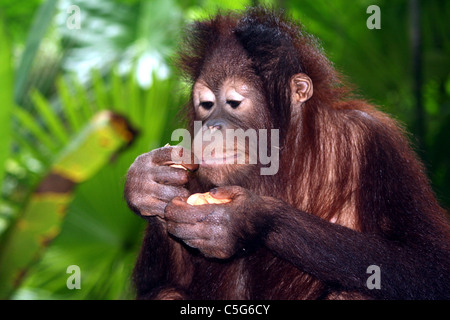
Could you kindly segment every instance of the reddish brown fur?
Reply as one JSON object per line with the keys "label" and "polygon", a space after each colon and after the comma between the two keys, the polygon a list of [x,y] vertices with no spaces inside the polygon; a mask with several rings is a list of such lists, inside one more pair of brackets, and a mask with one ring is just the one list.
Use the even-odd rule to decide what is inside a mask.
{"label": "reddish brown fur", "polygon": [[[295,208],[368,235],[367,248],[376,251],[376,242],[372,245],[372,236],[394,243],[430,260],[422,265],[422,259],[394,263],[416,275],[419,269],[424,275],[423,286],[439,286],[437,297],[446,296],[440,290],[449,287],[448,273],[449,263],[449,228],[443,212],[435,198],[421,164],[412,150],[402,129],[395,121],[362,100],[355,100],[351,95],[351,91],[318,47],[315,39],[303,32],[300,26],[278,14],[260,8],[250,10],[242,15],[234,13],[219,15],[210,20],[198,22],[190,29],[180,55],[179,66],[193,83],[207,68],[218,69],[224,74],[213,75],[218,83],[230,75],[240,75],[251,64],[252,72],[260,78],[248,80],[261,86],[266,94],[267,107],[273,121],[273,126],[281,130],[280,172],[274,177],[259,177],[259,184],[242,181],[242,185],[261,195],[266,195],[283,200]],[[278,231],[278,238],[268,237],[267,244],[251,255],[224,261],[212,261],[170,239],[158,239],[158,244],[153,243],[148,234],[138,266],[136,281],[141,295],[154,298],[161,288],[155,288],[155,281],[169,288],[163,295],[171,295],[173,285],[192,298],[220,299],[235,298],[301,299],[334,298],[358,298],[362,296],[352,284],[335,284],[326,277],[336,271],[326,268],[322,271],[312,263],[297,262],[295,251],[289,252],[300,245],[295,240],[299,235],[296,230],[288,228]],[[304,72],[311,78],[314,86],[314,94],[298,113],[292,113],[288,81],[293,74]],[[252,24],[280,31],[282,35],[278,46],[262,43],[251,44]],[[157,271],[164,274],[151,284],[142,270],[150,264],[148,253],[154,249],[153,259],[160,260]],[[392,288],[392,293],[374,297],[413,297],[421,288]],[[355,266],[363,259],[366,249],[355,246],[354,251]],[[174,249],[177,254],[169,261],[158,258]],[[188,264],[182,260],[194,262],[189,270],[177,270]],[[339,235],[329,234],[329,241],[339,240]],[[217,59],[217,52],[223,53],[224,62]],[[189,109],[190,120],[195,120],[193,110]],[[316,222],[311,222],[307,227],[316,228]],[[340,250],[344,255],[348,248],[342,246]],[[433,294],[424,294],[424,298],[434,298]],[[182,275],[182,281],[171,280]],[[324,224],[323,231],[332,229]],[[338,234],[348,232],[338,228]],[[321,251],[321,246],[309,249]],[[395,261],[394,246],[391,260]],[[398,274],[399,284],[404,276]],[[219,63],[227,68],[220,70]],[[430,269],[435,264],[437,272]]]}
{"label": "reddish brown fur", "polygon": [[[409,168],[404,169],[413,172],[413,181],[420,180],[418,194],[411,198],[420,198],[425,195],[432,211],[441,211],[430,188],[421,165],[412,151],[401,127],[393,120],[363,100],[353,100],[348,84],[343,83],[342,78],[320,50],[315,39],[303,32],[301,26],[274,13],[263,9],[256,9],[247,14],[257,21],[270,21],[272,25],[288,35],[295,51],[283,56],[283,48],[270,48],[275,59],[264,66],[267,77],[265,87],[274,97],[268,97],[268,101],[274,101],[282,95],[282,102],[275,102],[276,112],[281,112],[287,115],[278,125],[286,124],[287,129],[280,159],[286,162],[281,165],[280,177],[291,176],[288,193],[282,188],[279,197],[298,208],[315,214],[326,219],[330,219],[350,202],[353,209],[358,202],[354,195],[361,183],[361,173],[364,157],[375,157],[376,153],[365,155],[368,139],[380,139],[380,144],[385,143],[387,148],[398,154],[398,160],[409,162]],[[239,67],[230,70],[227,75],[239,75],[238,71],[241,66],[247,67],[248,57],[243,57],[240,48],[235,48],[237,40],[232,38],[242,18],[239,14],[231,13],[223,16],[219,15],[213,19],[196,23],[182,46],[187,52],[181,52],[178,65],[191,81],[195,81],[208,65],[213,70],[230,65]],[[291,118],[288,80],[290,76],[303,71],[312,79],[314,86],[314,95],[303,106],[301,117]],[[289,70],[289,75],[284,77],[285,70],[276,69],[277,59],[294,55],[299,63],[297,67]],[[209,64],[208,58],[217,54],[222,52],[222,60]],[[330,199],[329,195],[334,194],[336,190],[340,190],[341,196]],[[273,83],[278,83],[281,89],[270,90]],[[273,185],[269,185],[266,192],[270,194],[274,192]],[[354,228],[362,229],[361,221],[357,216],[358,222]],[[242,74],[250,74],[245,69]],[[308,194],[315,197],[306,198]],[[292,180],[298,176],[297,182]]]}

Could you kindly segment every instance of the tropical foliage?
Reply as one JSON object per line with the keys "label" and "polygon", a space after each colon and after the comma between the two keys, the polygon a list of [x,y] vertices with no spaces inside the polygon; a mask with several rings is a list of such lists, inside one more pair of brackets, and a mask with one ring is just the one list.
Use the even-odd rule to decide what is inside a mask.
{"label": "tropical foliage", "polygon": [[[414,135],[411,139],[426,164],[435,190],[443,205],[450,206],[450,149],[445,147],[450,139],[450,42],[449,28],[450,3],[446,1],[421,1],[420,20],[411,18],[410,11],[416,1],[368,1],[286,0],[280,1],[146,0],[34,0],[19,4],[12,0],[3,0],[0,5],[0,145],[0,298],[25,299],[131,299],[130,276],[139,247],[145,222],[130,212],[122,196],[125,173],[137,155],[170,142],[171,130],[184,124],[176,112],[187,100],[186,86],[170,65],[183,25],[194,19],[202,19],[220,9],[241,9],[248,5],[263,3],[284,9],[302,22],[307,30],[317,36],[329,57],[356,87],[358,92],[404,123]],[[367,7],[373,3],[381,8],[381,30],[371,30],[366,27]],[[69,290],[67,267],[78,265],[81,272],[81,289]],[[421,47],[412,47],[410,38],[420,36]],[[77,7],[80,13],[79,28],[73,23]]]}

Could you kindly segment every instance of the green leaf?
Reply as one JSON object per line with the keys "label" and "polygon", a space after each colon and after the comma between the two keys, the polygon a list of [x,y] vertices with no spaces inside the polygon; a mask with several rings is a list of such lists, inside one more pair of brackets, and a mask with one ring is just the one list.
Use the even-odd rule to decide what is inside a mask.
{"label": "green leaf", "polygon": [[126,99],[124,96],[124,91],[123,87],[124,85],[121,77],[118,72],[116,68],[114,68],[111,74],[111,83],[112,105],[111,107],[115,110],[121,113],[126,113],[126,106],[124,102]]}
{"label": "green leaf", "polygon": [[129,110],[128,114],[130,118],[131,123],[135,125],[136,124],[140,123],[142,106],[140,99],[140,88],[136,81],[136,78],[132,75],[130,75],[128,81],[127,86],[127,90],[129,97],[127,108],[129,108]]}
{"label": "green leaf", "polygon": [[95,99],[96,105],[100,110],[110,108],[109,98],[105,86],[104,82],[98,69],[92,69],[91,73],[91,77],[95,95]]}
{"label": "green leaf", "polygon": [[65,147],[51,168],[50,173],[41,183],[33,195],[19,218],[7,231],[1,244],[0,259],[0,298],[8,298],[15,288],[19,286],[32,263],[39,258],[50,242],[59,233],[66,210],[73,197],[73,188],[76,183],[80,183],[87,180],[106,164],[114,153],[130,141],[133,136],[129,130],[126,122],[123,118],[106,111],[98,114],[70,144]]}
{"label": "green leaf", "polygon": [[19,107],[13,107],[13,114],[20,122],[21,126],[28,130],[31,133],[51,152],[56,152],[58,149],[58,145],[56,141],[38,124],[36,120],[31,114]]}
{"label": "green leaf", "polygon": [[21,59],[16,75],[16,80],[14,88],[14,99],[16,103],[20,105],[23,101],[23,97],[26,96],[26,90],[27,82],[32,65],[41,42],[44,37],[47,30],[52,21],[56,6],[58,0],[46,0],[40,7],[34,18],[33,23],[28,34],[24,52]]}
{"label": "green leaf", "polygon": [[69,86],[66,80],[61,76],[56,83],[60,99],[61,99],[62,103],[61,102],[62,107],[73,133],[79,131],[85,121],[79,111],[79,107],[77,103],[77,99],[70,91]]}
{"label": "green leaf", "polygon": [[126,122],[121,118],[108,111],[102,111],[95,116],[90,124],[72,140],[70,144],[65,147],[57,158],[56,162],[52,168],[53,172],[78,183],[86,180],[102,167],[105,163],[105,159],[121,147],[125,143],[129,143],[134,136],[128,131]]}
{"label": "green leaf", "polygon": [[2,21],[0,21],[0,96],[0,100],[2,104],[0,108],[0,180],[0,184],[3,178],[5,162],[9,154],[10,142],[10,128],[11,110],[13,106],[13,99],[12,94],[13,82],[11,60],[11,49],[9,41],[4,31],[4,26]]}
{"label": "green leaf", "polygon": [[71,80],[74,90],[74,94],[73,99],[78,102],[79,108],[83,118],[85,119],[89,119],[95,114],[93,113],[97,111],[97,108],[93,105],[89,99],[88,94],[88,92],[83,85],[76,76],[72,75]]}
{"label": "green leaf", "polygon": [[[135,80],[129,79],[135,75],[131,74],[121,79],[116,75],[109,74],[103,83],[118,87],[122,83],[120,95],[107,87],[108,98],[117,106],[124,106],[119,112],[128,118],[134,113],[134,124],[140,133],[135,142],[108,165],[103,164],[98,173],[78,186],[74,192],[74,198],[70,205],[60,234],[48,249],[39,263],[30,269],[29,275],[20,290],[16,291],[13,297],[19,299],[29,298],[31,293],[33,298],[94,299],[128,299],[134,297],[130,285],[130,277],[137,253],[141,244],[141,236],[145,221],[135,216],[128,208],[123,196],[124,178],[129,167],[138,155],[169,142],[170,136],[163,133],[172,131],[168,124],[180,103],[180,97],[173,81],[154,79],[150,88],[142,90]],[[83,174],[86,165],[83,161],[95,161],[95,151],[85,144],[80,158],[74,157],[73,161],[67,161],[63,155],[56,172],[74,179]],[[68,275],[64,272],[70,263],[80,266],[82,277],[82,290],[68,290],[65,285]],[[77,165],[80,171],[71,169],[77,174],[64,173],[64,168],[76,168]],[[135,104],[133,108],[129,106]]]}
{"label": "green leaf", "polygon": [[31,98],[38,112],[41,117],[46,123],[51,135],[59,140],[59,144],[64,145],[69,141],[69,137],[61,121],[46,99],[41,95],[38,91],[34,90],[31,95]]}

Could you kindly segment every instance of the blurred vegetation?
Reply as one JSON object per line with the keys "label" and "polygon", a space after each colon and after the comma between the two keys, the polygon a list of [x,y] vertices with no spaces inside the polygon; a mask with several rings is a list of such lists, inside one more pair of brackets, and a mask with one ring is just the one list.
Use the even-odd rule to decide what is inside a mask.
{"label": "blurred vegetation", "polygon": [[[12,0],[3,0],[0,4],[0,122],[0,298],[27,299],[133,299],[130,276],[139,247],[145,222],[128,211],[122,196],[124,177],[129,166],[138,155],[170,142],[171,131],[184,124],[177,116],[178,107],[187,101],[186,90],[170,64],[183,26],[195,19],[204,18],[220,9],[240,9],[261,3],[284,9],[304,24],[307,31],[318,37],[325,51],[338,69],[357,87],[357,92],[403,123],[411,134],[411,140],[425,163],[433,186],[443,207],[450,207],[450,33],[450,1],[380,0],[333,1],[321,0],[224,1],[202,0],[73,0],[35,0],[18,3]],[[373,3],[381,7],[381,30],[368,30],[366,8]],[[81,272],[81,289],[69,290],[66,285],[69,265],[79,265]],[[80,29],[70,28],[67,22],[73,18],[72,4],[80,8]],[[71,182],[63,191],[51,184],[56,174]],[[412,18],[411,9],[415,2],[420,5],[420,17]],[[97,120],[106,112],[108,120],[99,125]],[[420,40],[419,46],[412,46],[413,35]]]}

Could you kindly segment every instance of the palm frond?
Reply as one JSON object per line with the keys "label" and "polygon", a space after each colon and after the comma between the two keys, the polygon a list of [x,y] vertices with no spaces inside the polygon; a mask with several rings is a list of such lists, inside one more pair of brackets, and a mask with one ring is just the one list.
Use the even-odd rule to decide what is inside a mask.
{"label": "palm frond", "polygon": [[[33,261],[39,259],[51,240],[58,236],[68,204],[73,200],[73,189],[76,184],[87,180],[109,161],[111,155],[125,144],[130,142],[133,136],[124,119],[116,116],[110,112],[102,111],[88,123],[83,130],[67,143],[64,146],[52,164],[49,172],[33,193],[16,220],[8,229],[2,239],[0,258],[0,281],[2,285],[0,289],[0,298],[7,298],[18,287]],[[48,119],[56,120],[49,108],[37,109]],[[39,104],[48,105],[41,96]]]}
{"label": "palm frond", "polygon": [[[15,111],[17,126],[22,128],[18,134],[18,145],[30,150],[30,157],[36,148],[45,148],[52,159],[44,171],[60,175],[78,183],[84,181],[73,190],[73,195],[64,202],[67,218],[57,220],[46,218],[53,233],[48,235],[49,226],[37,232],[40,236],[25,236],[19,231],[14,239],[23,239],[22,246],[29,242],[30,251],[41,251],[42,259],[26,267],[28,276],[13,297],[19,299],[41,294],[49,298],[130,298],[131,293],[129,277],[140,241],[143,224],[141,220],[130,213],[122,196],[124,179],[127,169],[138,155],[165,143],[169,137],[163,137],[169,116],[177,111],[181,98],[172,80],[160,80],[154,77],[152,86],[146,90],[140,87],[131,73],[128,77],[121,77],[114,71],[103,77],[99,73],[92,79],[92,88],[86,88],[72,79],[58,79],[59,109],[51,104],[36,91],[33,95],[33,102],[37,105],[33,114],[18,107]],[[97,108],[92,106],[100,101],[105,104],[101,107],[125,116],[139,132],[138,139],[126,150],[114,157],[114,161],[108,164],[104,162],[105,157],[100,156],[96,140],[86,135],[88,117]],[[68,276],[64,271],[70,263],[79,265],[83,275],[84,290],[74,292],[67,289],[65,282]],[[42,216],[42,205],[36,205],[33,193],[27,206],[23,207],[21,217]],[[61,212],[63,204],[55,200],[53,209],[47,201],[44,207],[46,212]],[[103,145],[110,146],[110,135],[102,133],[99,137]],[[38,239],[51,239],[60,234],[50,246],[39,244]],[[42,292],[41,288],[51,288],[52,293]],[[17,279],[17,273],[11,278],[11,271],[9,279]],[[116,148],[109,148],[111,153]],[[78,129],[85,125],[83,131]]]}

